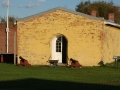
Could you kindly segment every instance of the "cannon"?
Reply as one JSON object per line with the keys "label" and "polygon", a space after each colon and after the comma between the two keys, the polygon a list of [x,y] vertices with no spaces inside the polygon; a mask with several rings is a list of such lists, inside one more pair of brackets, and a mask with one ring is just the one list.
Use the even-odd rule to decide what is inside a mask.
{"label": "cannon", "polygon": [[31,66],[28,62],[28,61],[24,59],[24,58],[20,56],[19,58],[22,60],[20,60],[20,64],[17,65],[19,66]]}
{"label": "cannon", "polygon": [[82,66],[78,61],[71,58],[70,57],[71,65],[68,66],[71,67],[76,67],[81,68]]}

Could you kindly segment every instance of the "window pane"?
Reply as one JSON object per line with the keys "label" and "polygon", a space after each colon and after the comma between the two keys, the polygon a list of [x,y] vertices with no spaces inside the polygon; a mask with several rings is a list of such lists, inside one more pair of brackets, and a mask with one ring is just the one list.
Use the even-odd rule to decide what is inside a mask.
{"label": "window pane", "polygon": [[56,40],[61,41],[61,37],[60,37]]}
{"label": "window pane", "polygon": [[58,52],[58,49],[56,49],[56,52]]}
{"label": "window pane", "polygon": [[58,47],[61,49],[61,46]]}
{"label": "window pane", "polygon": [[56,41],[56,52],[61,52],[61,37],[59,37]]}
{"label": "window pane", "polygon": [[61,45],[61,43],[58,44]]}
{"label": "window pane", "polygon": [[61,52],[61,48],[59,48],[59,52]]}

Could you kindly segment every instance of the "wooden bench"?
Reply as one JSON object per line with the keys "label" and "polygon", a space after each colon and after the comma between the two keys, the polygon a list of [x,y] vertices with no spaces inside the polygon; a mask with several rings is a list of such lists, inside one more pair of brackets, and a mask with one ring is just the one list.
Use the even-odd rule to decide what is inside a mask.
{"label": "wooden bench", "polygon": [[54,66],[55,67],[59,65],[57,65],[59,60],[48,60],[48,61],[50,64],[50,66]]}

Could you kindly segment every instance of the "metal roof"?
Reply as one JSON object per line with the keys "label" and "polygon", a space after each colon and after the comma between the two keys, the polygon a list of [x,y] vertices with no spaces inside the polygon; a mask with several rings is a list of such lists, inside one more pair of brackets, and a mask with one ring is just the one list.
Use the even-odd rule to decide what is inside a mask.
{"label": "metal roof", "polygon": [[65,8],[61,7],[57,7],[43,12],[41,12],[37,14],[32,15],[24,18],[19,18],[15,21],[19,21],[28,19],[38,16],[49,13],[53,12],[57,10],[60,10],[71,13],[85,17],[96,20],[104,20],[104,24],[107,25],[115,26],[116,27],[120,28],[120,25],[108,20],[105,20],[104,17],[97,17],[89,15],[79,12]]}
{"label": "metal roof", "polygon": [[114,22],[109,20],[105,20],[104,23],[104,24],[112,26],[119,28],[120,28],[120,24],[114,23]]}
{"label": "metal roof", "polygon": [[38,16],[52,12],[57,11],[55,10],[60,10],[71,13],[85,17],[92,19],[99,20],[104,20],[104,18],[100,18],[89,15],[79,12],[65,8],[61,7],[57,7],[43,12],[41,12],[37,14],[32,15],[24,18],[18,18],[17,20],[19,21],[28,19]]}

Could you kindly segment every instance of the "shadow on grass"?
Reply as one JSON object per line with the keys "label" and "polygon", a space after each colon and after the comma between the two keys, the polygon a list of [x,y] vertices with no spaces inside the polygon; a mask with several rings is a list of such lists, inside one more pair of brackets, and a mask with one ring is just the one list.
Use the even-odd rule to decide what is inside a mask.
{"label": "shadow on grass", "polygon": [[103,85],[95,84],[79,83],[68,82],[60,81],[44,80],[38,79],[34,79],[30,78],[30,79],[17,80],[11,81],[0,81],[0,90],[119,90],[120,88],[120,86]]}

